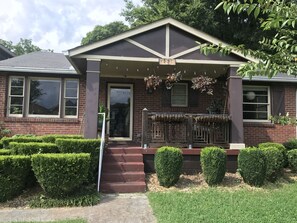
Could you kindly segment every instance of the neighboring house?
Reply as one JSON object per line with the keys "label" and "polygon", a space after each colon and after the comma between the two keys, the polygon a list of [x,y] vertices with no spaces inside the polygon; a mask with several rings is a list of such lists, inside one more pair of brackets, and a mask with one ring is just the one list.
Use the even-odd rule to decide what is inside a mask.
{"label": "neighboring house", "polygon": [[2,45],[0,43],[0,61],[3,60],[11,58],[15,56],[15,54]]}
{"label": "neighboring house", "polygon": [[[20,56],[0,62],[0,121],[15,133],[46,134],[50,133],[73,134],[83,134],[89,138],[97,137],[98,109],[99,105],[107,106],[109,113],[109,119],[107,132],[111,141],[128,143],[145,147],[152,147],[164,144],[199,147],[214,144],[236,149],[266,141],[283,142],[289,138],[295,138],[296,130],[294,126],[284,126],[272,124],[269,120],[270,115],[285,114],[289,112],[290,116],[296,117],[296,95],[297,79],[283,75],[270,79],[263,77],[256,77],[250,80],[236,76],[238,65],[255,60],[235,52],[224,56],[217,54],[205,56],[200,51],[197,42],[219,44],[220,40],[172,19],[168,18],[139,27],[95,43],[69,50],[67,55],[47,52],[38,52]],[[192,89],[191,79],[199,75],[211,77],[218,81],[214,86],[213,96]],[[146,90],[144,78],[150,75],[157,75],[164,81],[155,89]],[[178,73],[180,70],[183,80],[173,84],[172,89],[167,89],[164,83],[168,74]],[[222,114],[208,114],[211,109]]]}

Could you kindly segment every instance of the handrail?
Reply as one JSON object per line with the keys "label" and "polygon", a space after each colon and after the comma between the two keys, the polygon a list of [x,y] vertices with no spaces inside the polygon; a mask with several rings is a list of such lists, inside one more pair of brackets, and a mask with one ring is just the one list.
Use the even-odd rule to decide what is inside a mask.
{"label": "handrail", "polygon": [[103,151],[105,143],[105,134],[106,118],[106,114],[104,113],[98,113],[98,115],[103,115],[103,119],[102,128],[100,144],[99,156],[98,167],[98,175],[97,190],[99,193],[100,189],[100,184],[102,168]]}

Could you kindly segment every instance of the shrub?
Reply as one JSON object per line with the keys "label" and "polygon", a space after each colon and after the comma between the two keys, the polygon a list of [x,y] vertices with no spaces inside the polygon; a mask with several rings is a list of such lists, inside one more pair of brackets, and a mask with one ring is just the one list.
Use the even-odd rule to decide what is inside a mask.
{"label": "shrub", "polygon": [[226,156],[226,152],[222,149],[218,147],[207,147],[203,149],[202,149],[200,158],[202,170],[206,183],[211,186],[216,185],[221,183],[225,175],[226,171],[226,160],[227,162]]}
{"label": "shrub", "polygon": [[241,175],[243,178],[244,182],[250,185],[259,187],[263,185],[266,175],[266,159],[264,154],[262,150],[256,148],[250,147],[251,148],[242,149],[239,154],[238,157],[238,170]]}
{"label": "shrub", "polygon": [[291,139],[287,141],[288,142],[283,143],[283,145],[286,149],[287,151],[295,149],[297,149],[297,139]]}
{"label": "shrub", "polygon": [[10,151],[11,149],[12,154],[21,155],[30,155],[40,153],[56,153],[59,151],[57,145],[52,143],[45,143],[35,142],[23,143],[11,142],[9,145]]}
{"label": "shrub", "polygon": [[54,135],[45,135],[41,137],[43,141],[44,142],[51,143],[55,143],[56,139],[83,139],[83,136],[81,135],[58,135],[52,134]]}
{"label": "shrub", "polygon": [[283,167],[287,167],[288,165],[287,151],[285,147],[281,144],[280,143],[266,142],[267,143],[262,143],[257,146],[260,148],[260,149],[270,147],[274,147],[278,149],[282,152],[284,161],[283,163]]}
{"label": "shrub", "polygon": [[11,150],[7,149],[0,149],[0,156],[3,155],[11,155]]}
{"label": "shrub", "polygon": [[297,149],[293,149],[293,150],[288,151],[288,157],[289,167],[293,170],[291,171],[297,172]]}
{"label": "shrub", "polygon": [[271,182],[275,182],[277,179],[281,174],[283,167],[284,159],[283,154],[280,150],[275,147],[263,147],[265,148],[261,148],[266,158],[266,179]]}
{"label": "shrub", "polygon": [[25,187],[26,183],[26,179],[29,174],[31,167],[30,157],[26,156],[0,156],[0,201],[2,202],[10,199],[20,194]]}
{"label": "shrub", "polygon": [[0,139],[0,149],[4,148],[3,147],[3,143]]}
{"label": "shrub", "polygon": [[29,136],[31,137],[25,136],[19,136],[17,137],[3,137],[1,140],[3,144],[3,148],[9,148],[10,141],[11,142],[42,142],[41,138],[39,137],[35,137]]}
{"label": "shrub", "polygon": [[172,186],[178,182],[179,178],[182,170],[183,158],[181,150],[177,148],[173,147],[167,147],[165,146],[158,149],[155,155],[154,164],[158,179],[161,186],[168,187]]}
{"label": "shrub", "polygon": [[51,197],[64,197],[73,194],[77,188],[78,188],[86,181],[90,164],[90,155],[85,153],[79,154],[36,154],[32,155],[32,166],[37,180],[47,195]]}
{"label": "shrub", "polygon": [[91,156],[91,166],[89,176],[88,178],[90,182],[94,182],[96,179],[96,177],[98,169],[98,162],[99,160],[98,155],[99,157],[100,140],[96,139],[57,139],[56,142],[58,148],[61,153],[89,153]]}

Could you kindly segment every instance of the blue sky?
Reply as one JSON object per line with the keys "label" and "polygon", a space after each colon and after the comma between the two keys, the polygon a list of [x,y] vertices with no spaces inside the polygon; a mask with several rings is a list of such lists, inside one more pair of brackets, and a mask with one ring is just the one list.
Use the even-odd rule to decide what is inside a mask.
{"label": "blue sky", "polygon": [[[9,40],[17,43],[21,37],[22,38],[32,39],[33,43],[43,49],[52,49],[56,52],[60,52],[78,46],[82,38],[85,34],[93,29],[95,25],[104,25],[110,22],[119,20],[124,21],[124,18],[119,15],[125,4],[123,0],[0,0],[0,39]],[[133,3],[140,4],[142,0],[133,0]]]}

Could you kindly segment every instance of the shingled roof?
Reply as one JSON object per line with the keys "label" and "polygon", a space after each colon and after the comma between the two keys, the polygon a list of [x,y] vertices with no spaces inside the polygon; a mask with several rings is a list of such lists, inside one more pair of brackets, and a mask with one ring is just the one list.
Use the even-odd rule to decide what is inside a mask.
{"label": "shingled roof", "polygon": [[42,51],[37,52],[33,52],[28,54],[26,54],[1,61],[0,62],[0,71],[5,71],[26,72],[51,73],[72,74],[77,74],[77,73],[65,56],[61,53],[57,53]]}

